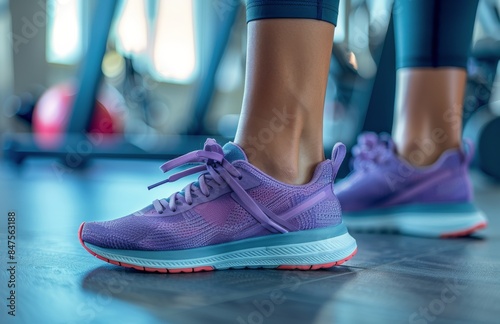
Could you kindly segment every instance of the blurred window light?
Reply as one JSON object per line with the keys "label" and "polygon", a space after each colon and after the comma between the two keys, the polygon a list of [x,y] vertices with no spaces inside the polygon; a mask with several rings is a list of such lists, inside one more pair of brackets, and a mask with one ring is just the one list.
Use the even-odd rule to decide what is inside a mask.
{"label": "blurred window light", "polygon": [[189,83],[196,77],[197,71],[197,66],[193,14],[193,0],[160,0],[158,14],[156,22],[153,48],[153,64],[156,76],[159,80],[183,84]]}
{"label": "blurred window light", "polygon": [[51,63],[66,64],[70,65],[78,62],[81,57],[82,51],[82,0],[47,0],[47,40],[46,55],[47,61]]}
{"label": "blurred window light", "polygon": [[335,29],[334,38],[334,42],[337,43],[347,43],[347,31],[348,15],[349,14],[348,9],[348,2],[350,5],[350,1],[344,0],[346,1],[340,1],[339,6],[339,10],[336,28]]}
{"label": "blurred window light", "polygon": [[146,16],[146,5],[145,0],[125,0],[122,14],[117,27],[118,44],[117,44],[119,52],[127,56],[141,53],[147,50],[148,30]]}

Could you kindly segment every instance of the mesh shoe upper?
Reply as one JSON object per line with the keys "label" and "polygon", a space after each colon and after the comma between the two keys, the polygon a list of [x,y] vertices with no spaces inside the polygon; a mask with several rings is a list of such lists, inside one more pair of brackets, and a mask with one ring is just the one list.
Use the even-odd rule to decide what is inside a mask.
{"label": "mesh shoe upper", "polygon": [[363,210],[373,208],[384,208],[402,204],[425,203],[471,202],[472,198],[472,191],[467,169],[472,153],[471,148],[467,153],[457,149],[445,151],[433,165],[426,167],[415,167],[397,156],[393,143],[388,135],[378,135],[374,133],[364,133],[358,139],[358,143],[353,149],[353,171],[343,180],[336,185],[335,192],[342,205],[342,209],[347,212]]}
{"label": "mesh shoe upper", "polygon": [[[110,221],[85,223],[82,233],[83,241],[106,248],[137,250],[175,250],[193,248],[282,232],[303,230],[338,225],[341,221],[340,205],[333,193],[333,181],[340,161],[326,160],[318,165],[310,182],[304,185],[288,185],[275,180],[264,174],[247,162],[245,155],[237,145],[229,142],[223,149],[210,139],[205,146],[205,150],[221,155],[225,161],[219,162],[209,159],[200,164],[211,171],[200,174],[199,180],[167,199],[160,200],[133,214]],[[256,210],[249,207],[249,203],[244,196],[234,190],[235,183],[242,188],[270,221],[255,216]],[[234,173],[229,180],[224,166]]]}

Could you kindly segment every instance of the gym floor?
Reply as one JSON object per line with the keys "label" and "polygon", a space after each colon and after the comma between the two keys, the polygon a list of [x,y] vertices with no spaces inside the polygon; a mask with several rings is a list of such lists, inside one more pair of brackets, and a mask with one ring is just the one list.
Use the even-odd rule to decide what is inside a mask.
{"label": "gym floor", "polygon": [[[343,265],[327,270],[310,271],[236,270],[205,272],[189,274],[165,274],[145,273],[104,263],[87,253],[78,243],[77,230],[82,221],[111,219],[133,212],[157,198],[166,196],[175,188],[181,188],[182,183],[147,191],[146,186],[161,179],[160,162],[97,160],[84,171],[67,169],[53,160],[39,160],[33,159],[19,169],[0,161],[1,250],[5,251],[8,245],[5,231],[8,211],[16,212],[16,318],[7,315],[6,289],[2,289],[0,323],[130,323],[356,323],[497,323],[500,316],[500,251],[500,220],[499,209],[500,185],[491,183],[481,175],[473,173],[477,203],[488,215],[490,223],[488,228],[475,237],[445,240],[375,234],[353,234],[359,245],[359,254]],[[8,272],[1,271],[1,286],[7,285]],[[7,265],[6,253],[1,253],[2,268]]]}

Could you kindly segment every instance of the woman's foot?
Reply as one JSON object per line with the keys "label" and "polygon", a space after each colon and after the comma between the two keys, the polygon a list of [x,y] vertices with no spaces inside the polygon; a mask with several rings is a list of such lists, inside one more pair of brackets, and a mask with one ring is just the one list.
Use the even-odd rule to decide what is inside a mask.
{"label": "woman's foot", "polygon": [[356,242],[349,234],[342,221],[340,205],[333,192],[333,182],[339,166],[345,155],[345,145],[337,144],[333,152],[333,159],[324,161],[317,166],[311,181],[304,185],[291,185],[280,182],[266,175],[249,163],[243,150],[235,144],[229,143],[222,147],[213,140],[208,139],[203,150],[195,151],[165,163],[161,168],[164,172],[195,162],[197,166],[180,172],[157,184],[174,181],[190,174],[202,172],[197,181],[188,185],[180,192],[174,193],[167,199],[154,200],[153,204],[131,215],[111,221],[85,223],[80,227],[79,236],[81,243],[86,250],[100,259],[113,264],[146,271],[169,272],[192,272],[208,270],[246,267],[259,268],[297,269],[303,270],[325,268],[340,264],[351,258],[356,252]]}
{"label": "woman's foot", "polygon": [[473,194],[468,172],[468,165],[473,153],[469,143],[462,149],[445,150],[434,164],[424,167],[415,167],[397,155],[393,142],[388,134],[378,136],[374,133],[366,133],[359,136],[358,143],[353,149],[353,172],[345,179],[336,185],[335,192],[340,201],[344,214],[344,221],[350,229],[372,231],[395,231],[403,234],[433,237],[446,237],[465,236],[485,227],[487,223],[486,216],[473,204]]}

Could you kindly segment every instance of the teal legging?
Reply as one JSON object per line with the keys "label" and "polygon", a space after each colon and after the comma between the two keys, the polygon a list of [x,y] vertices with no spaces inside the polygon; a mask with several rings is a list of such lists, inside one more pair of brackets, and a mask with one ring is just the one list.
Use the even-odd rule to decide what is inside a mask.
{"label": "teal legging", "polygon": [[247,16],[247,22],[258,19],[281,18],[298,18],[322,20],[336,25],[338,14],[339,0],[247,0],[246,14]]}
{"label": "teal legging", "polygon": [[[395,0],[394,11],[394,16],[396,40],[397,68],[412,67],[456,67],[465,68],[469,52],[478,0]],[[336,25],[338,13],[339,0],[247,0],[247,21],[275,18],[297,18],[322,20]]]}
{"label": "teal legging", "polygon": [[394,11],[394,18],[396,49],[396,68],[411,67],[458,67],[465,68],[470,50],[478,0],[395,0]]}

